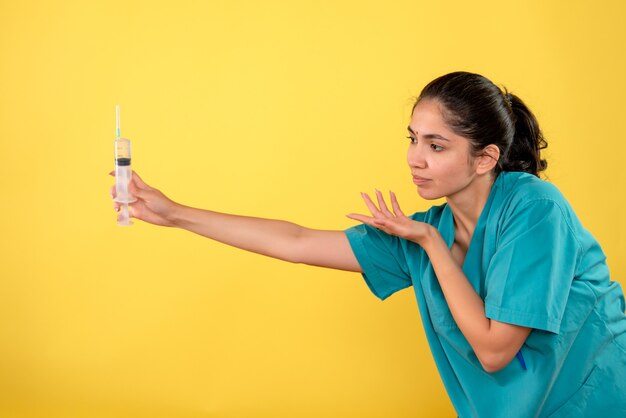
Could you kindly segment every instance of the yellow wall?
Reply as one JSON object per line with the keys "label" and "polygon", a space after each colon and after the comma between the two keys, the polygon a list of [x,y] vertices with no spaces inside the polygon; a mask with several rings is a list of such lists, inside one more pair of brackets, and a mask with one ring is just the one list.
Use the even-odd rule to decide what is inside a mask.
{"label": "yellow wall", "polygon": [[112,180],[115,103],[122,106],[122,134],[134,142],[134,168],[151,184],[185,204],[236,213],[286,219],[312,227],[342,229],[354,224],[343,215],[364,209],[358,192],[395,189],[406,212],[423,210],[430,204],[418,198],[405,165],[406,127],[413,98],[430,79],[452,70],[478,71],[522,97],[537,114],[548,140],[549,178],[561,189],[606,251],[614,279],[626,284],[626,249],[624,147],[626,7],[619,1],[386,1],[63,1],[0,1],[0,175],[2,203],[0,222],[0,417],[455,417],[427,348],[412,291],[404,291],[381,304],[356,274],[288,264],[224,247],[183,231],[140,224],[127,228],[117,228],[108,193]]}

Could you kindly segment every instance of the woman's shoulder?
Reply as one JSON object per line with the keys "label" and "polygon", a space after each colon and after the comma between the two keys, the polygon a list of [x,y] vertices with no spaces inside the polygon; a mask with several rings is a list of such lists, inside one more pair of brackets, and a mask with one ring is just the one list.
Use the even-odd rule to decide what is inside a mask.
{"label": "woman's shoulder", "polygon": [[502,200],[510,207],[526,207],[550,203],[557,206],[564,212],[570,212],[573,210],[560,190],[553,184],[546,180],[541,179],[531,174],[522,172],[502,172],[496,181],[497,186],[501,188],[500,195]]}
{"label": "woman's shoulder", "polygon": [[586,233],[575,212],[560,190],[553,184],[548,181],[539,178],[531,174],[519,172],[502,172],[497,180],[501,189],[499,193],[500,197],[500,222],[509,219],[524,219],[529,226],[547,219],[556,217],[565,221],[573,233],[578,234]]}

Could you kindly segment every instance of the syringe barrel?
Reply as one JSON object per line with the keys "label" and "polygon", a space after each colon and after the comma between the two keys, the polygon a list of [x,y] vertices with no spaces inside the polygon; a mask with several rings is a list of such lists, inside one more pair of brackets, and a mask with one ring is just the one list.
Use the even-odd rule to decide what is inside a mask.
{"label": "syringe barrel", "polygon": [[123,138],[117,138],[115,141],[115,150],[116,194],[115,201],[122,203],[132,203],[137,199],[129,194],[128,185],[132,177],[131,160],[131,147],[130,140]]}

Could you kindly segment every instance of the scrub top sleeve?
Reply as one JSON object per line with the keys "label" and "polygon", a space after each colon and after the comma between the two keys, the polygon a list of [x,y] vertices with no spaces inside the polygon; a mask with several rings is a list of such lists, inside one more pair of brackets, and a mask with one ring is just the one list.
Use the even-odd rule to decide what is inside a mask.
{"label": "scrub top sleeve", "polygon": [[487,317],[502,322],[558,333],[576,268],[580,246],[568,221],[567,215],[555,201],[548,199],[540,199],[528,202],[515,211],[503,224],[497,240],[497,248],[489,264],[485,281],[485,308]]}
{"label": "scrub top sleeve", "polygon": [[383,300],[399,290],[409,287],[412,283],[400,238],[388,234],[375,228],[362,224],[346,230],[345,232],[354,253],[363,271],[363,276],[370,289],[379,299]]}

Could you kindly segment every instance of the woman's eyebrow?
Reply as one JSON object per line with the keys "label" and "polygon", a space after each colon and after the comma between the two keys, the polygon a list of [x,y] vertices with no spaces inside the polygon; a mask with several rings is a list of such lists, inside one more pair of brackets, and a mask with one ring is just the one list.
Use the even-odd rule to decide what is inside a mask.
{"label": "woman's eyebrow", "polygon": [[[424,133],[423,138],[428,139],[437,139],[446,141],[450,142],[450,140],[438,134],[425,134]],[[407,127],[407,128],[409,132],[415,136],[417,136],[417,133],[412,130],[410,126]]]}

